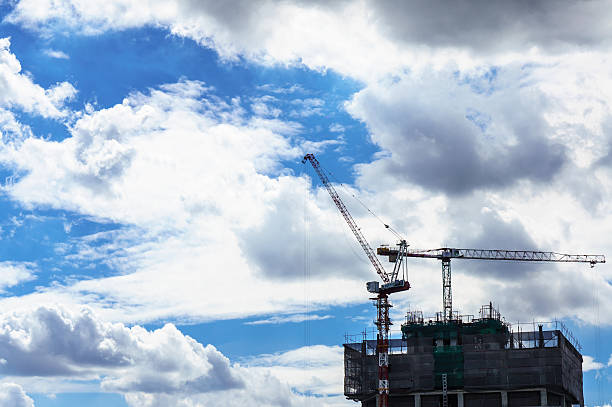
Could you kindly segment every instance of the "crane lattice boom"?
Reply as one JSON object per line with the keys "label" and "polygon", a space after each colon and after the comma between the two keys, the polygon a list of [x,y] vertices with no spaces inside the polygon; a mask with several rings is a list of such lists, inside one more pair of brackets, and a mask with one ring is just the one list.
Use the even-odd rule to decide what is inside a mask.
{"label": "crane lattice boom", "polygon": [[451,272],[451,258],[464,259],[536,262],[571,262],[590,263],[591,267],[598,263],[605,263],[605,257],[602,255],[575,255],[552,252],[534,251],[501,250],[481,249],[470,249],[442,248],[426,250],[412,249],[408,249],[404,246],[394,247],[382,246],[377,249],[377,255],[388,256],[390,262],[401,262],[404,257],[425,258],[439,259],[442,263],[443,311],[443,317],[445,321],[451,320],[453,316],[452,305]]}
{"label": "crane lattice boom", "polygon": [[[575,255],[552,252],[534,251],[501,250],[483,249],[467,249],[445,248],[423,250],[417,249],[409,249],[404,252],[403,257],[414,257],[444,259],[458,258],[467,259],[494,260],[519,261],[536,262],[576,262],[589,263],[593,265],[599,263],[605,263],[605,256],[601,255]],[[400,247],[388,247],[384,246],[377,249],[377,254],[392,257],[398,256],[401,252]]]}
{"label": "crane lattice boom", "polygon": [[311,164],[337,207],[361,246],[365,252],[376,271],[385,284],[391,282],[389,277],[374,252],[361,232],[355,221],[352,217],[328,178],[321,168],[320,164],[313,154],[308,154],[303,158],[302,162],[310,161]]}

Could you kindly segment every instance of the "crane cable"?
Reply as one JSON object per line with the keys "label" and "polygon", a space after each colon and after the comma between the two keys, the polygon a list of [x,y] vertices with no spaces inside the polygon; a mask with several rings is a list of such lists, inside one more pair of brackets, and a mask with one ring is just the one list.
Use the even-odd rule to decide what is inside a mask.
{"label": "crane cable", "polygon": [[380,222],[387,229],[401,241],[404,240],[403,237],[388,224],[384,222],[381,218],[362,202],[356,195],[349,191],[347,187],[335,177],[333,173],[324,168],[325,167],[320,166],[321,169],[328,174],[329,178],[333,179],[336,183],[336,184],[341,186],[344,191],[351,196],[364,208]]}
{"label": "crane cable", "polygon": [[[355,243],[353,239],[349,237],[349,233],[344,226],[345,225],[345,221],[341,213],[335,211],[336,215],[335,219],[340,227],[339,229],[343,231],[342,235],[345,240],[347,246],[357,261],[362,262],[360,263],[371,265],[371,263],[365,259],[362,254],[355,251]],[[309,166],[307,166],[306,174],[310,176]],[[308,196],[308,188],[306,188],[306,196]],[[329,173],[328,170],[324,172]],[[319,167],[324,170],[320,165]],[[306,218],[306,213],[304,215]]]}
{"label": "crane cable", "polygon": [[[304,306],[305,310],[304,331],[304,343],[305,355],[303,361],[303,376],[306,381],[308,378],[308,373],[311,362],[311,326],[310,311],[311,313],[310,296],[311,268],[311,252],[310,229],[310,221],[308,207],[308,203],[310,198],[309,193],[309,188],[306,188],[303,203],[303,218],[304,240],[303,276],[304,278]],[[310,399],[306,402],[310,405]]]}

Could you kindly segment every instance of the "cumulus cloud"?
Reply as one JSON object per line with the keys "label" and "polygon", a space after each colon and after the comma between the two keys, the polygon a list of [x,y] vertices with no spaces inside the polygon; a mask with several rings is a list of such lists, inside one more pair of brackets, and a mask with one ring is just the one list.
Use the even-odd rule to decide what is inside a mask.
{"label": "cumulus cloud", "polygon": [[[296,267],[296,261],[308,253],[314,254],[308,268],[308,277],[322,277],[335,275],[346,266],[347,262],[352,262],[346,250],[361,250],[354,239],[326,191],[322,188],[318,190],[316,195],[299,193],[300,189],[305,190],[304,186],[298,187],[295,180],[281,178],[276,191],[270,191],[270,209],[264,213],[259,224],[240,233],[241,246],[248,257],[254,260],[262,274],[278,279],[304,279],[305,269]],[[372,275],[369,264],[355,266],[351,274],[351,278],[367,278]],[[280,249],[284,256],[276,255]],[[333,240],[339,243],[330,245]]]}
{"label": "cumulus cloud", "polygon": [[34,403],[32,399],[24,392],[20,385],[13,383],[0,383],[0,407],[34,407]]}
{"label": "cumulus cloud", "polygon": [[470,86],[472,79],[457,78],[450,71],[415,77],[407,76],[392,82],[370,86],[356,94],[348,106],[349,112],[356,118],[365,122],[371,131],[372,140],[390,154],[365,167],[373,171],[393,174],[396,180],[402,179],[429,189],[438,190],[454,196],[482,188],[491,189],[505,187],[524,179],[539,182],[549,182],[562,168],[567,159],[565,146],[553,140],[554,132],[542,115],[541,110],[545,104],[544,99],[536,90],[517,83],[510,85],[502,79],[492,92],[483,92]]}
{"label": "cumulus cloud", "polygon": [[587,372],[593,370],[599,370],[603,368],[604,364],[600,362],[596,362],[592,356],[584,355],[583,356],[582,372]]}
{"label": "cumulus cloud", "polygon": [[3,292],[6,288],[15,286],[23,282],[30,281],[35,278],[34,265],[31,263],[22,263],[7,261],[0,262],[0,292]]}
{"label": "cumulus cloud", "polygon": [[[503,220],[500,215],[490,210],[483,210],[480,214],[474,213],[467,222],[455,221],[453,233],[448,240],[461,244],[463,248],[494,249],[521,250],[540,250],[539,246],[529,235],[522,223],[517,219]],[[470,273],[491,279],[514,280],[518,278],[527,278],[534,273],[546,268],[554,270],[554,266],[541,263],[489,261],[473,261],[473,264],[464,264],[471,261],[454,260],[454,264],[461,268],[469,269]],[[455,212],[454,208],[449,211]]]}
{"label": "cumulus cloud", "polygon": [[[127,97],[122,103],[106,109],[84,113],[69,129],[71,136],[57,143],[30,136],[17,144],[3,144],[0,159],[8,167],[23,175],[6,190],[12,198],[29,207],[49,206],[123,224],[120,229],[85,237],[58,248],[67,260],[84,266],[91,261],[103,261],[122,275],[46,288],[13,302],[48,301],[88,302],[113,319],[138,321],[177,316],[196,320],[286,312],[303,312],[304,298],[291,294],[312,286],[312,303],[318,305],[357,300],[365,294],[357,276],[370,276],[368,263],[356,263],[350,275],[336,266],[355,263],[355,256],[346,247],[325,243],[334,239],[353,249],[358,246],[352,237],[344,238],[347,229],[324,190],[312,191],[307,178],[281,174],[281,160],[302,158],[305,148],[323,148],[326,142],[310,143],[301,140],[293,123],[247,114],[238,100],[222,100],[199,81],[181,81]],[[333,281],[344,281],[345,293],[333,293],[321,288]],[[306,274],[304,243],[310,241],[313,255]],[[220,270],[232,270],[230,278]],[[284,292],[281,296],[261,294]],[[108,301],[114,301],[116,306],[107,306]],[[304,282],[305,277],[318,277]]]}
{"label": "cumulus cloud", "polygon": [[[236,188],[228,189],[220,186],[226,182],[237,186],[252,178],[258,183],[253,188],[263,187],[261,181],[257,182],[257,172],[274,171],[278,158],[299,156],[299,150],[293,147],[285,136],[294,130],[280,122],[261,119],[251,121],[242,117],[240,108],[206,95],[206,87],[200,82],[187,81],[176,84],[166,85],[148,95],[137,93],[125,99],[122,104],[83,116],[70,129],[72,136],[57,144],[36,138],[29,138],[17,146],[5,146],[0,159],[27,173],[11,191],[12,196],[26,203],[47,205],[139,225],[164,222],[170,215],[176,226],[185,225],[195,212],[218,211],[219,201],[227,199],[227,204],[222,208],[225,214],[248,223],[253,216],[238,204],[238,196],[228,196],[242,192]],[[64,185],[60,190],[52,187],[54,183]]]}
{"label": "cumulus cloud", "polygon": [[17,58],[10,50],[10,38],[0,38],[0,110],[15,108],[45,117],[58,118],[66,116],[67,112],[63,107],[64,102],[70,99],[76,92],[75,88],[67,82],[61,82],[47,89],[35,84],[30,76],[22,72],[21,65]]}
{"label": "cumulus cloud", "polygon": [[289,2],[265,1],[256,3],[239,0],[219,6],[216,2],[183,0],[171,3],[153,0],[144,5],[132,1],[116,0],[94,7],[79,1],[66,0],[50,2],[20,0],[4,20],[47,32],[71,30],[90,35],[107,31],[149,26],[161,26],[175,34],[191,38],[216,50],[223,58],[233,59],[241,55],[261,63],[300,63],[315,69],[331,69],[364,79],[395,71],[403,65],[420,64],[425,60],[435,64],[450,58],[470,64],[473,57],[512,53],[516,56],[524,55],[526,49],[533,53],[563,53],[570,47],[576,49],[587,46],[608,49],[610,36],[609,17],[603,2],[565,2],[562,6],[552,1],[539,2],[535,5],[527,2],[500,4],[483,1],[454,3],[451,8],[442,1],[414,3],[363,1],[317,2],[293,1]]}
{"label": "cumulus cloud", "polygon": [[[225,392],[226,397],[221,398],[219,394],[206,394],[183,396],[159,394],[131,393],[126,395],[126,401],[132,406],[164,406],[168,405],[185,406],[218,406],[222,405],[237,406],[253,404],[260,406],[288,406],[293,407],[315,405],[328,407],[353,405],[352,401],[346,400],[342,394],[343,349],[338,346],[313,345],[274,354],[264,354],[244,359],[236,369],[242,372],[245,380],[245,388]],[[309,393],[313,396],[304,396]]]}
{"label": "cumulus cloud", "polygon": [[269,372],[280,380],[285,380],[300,393],[310,392],[321,395],[341,393],[343,372],[343,348],[338,346],[311,345],[284,352],[260,355],[248,359],[243,362],[251,371],[264,373]]}
{"label": "cumulus cloud", "polygon": [[122,324],[102,323],[88,308],[76,313],[65,309],[41,307],[22,314],[3,314],[0,323],[0,354],[3,361],[1,370],[4,375],[21,376],[72,376],[102,378],[102,388],[115,391],[137,391],[170,393],[179,392],[203,392],[237,388],[243,385],[239,376],[232,371],[228,360],[211,345],[205,347],[183,334],[170,324],[154,331],[148,331],[138,326],[129,328]]}
{"label": "cumulus cloud", "polygon": [[[258,405],[273,406],[306,406],[308,398],[295,393],[292,388],[302,392],[310,391],[324,398],[341,390],[341,375],[336,374],[342,369],[342,348],[318,346],[272,355],[263,355],[246,360],[244,365],[232,363],[211,345],[203,345],[178,331],[174,325],[168,324],[159,329],[150,331],[138,326],[128,327],[120,323],[103,322],[90,309],[82,308],[78,311],[55,307],[38,307],[22,313],[2,314],[0,321],[0,351],[2,374],[16,378],[30,376],[56,376],[100,381],[102,390],[122,393],[130,405],[160,405],[165,402],[174,405],[238,406],[248,400],[256,400]],[[15,402],[20,396],[23,402],[31,401],[18,385],[4,383],[0,397]],[[332,372],[337,376],[336,380],[327,381]],[[305,376],[297,373],[306,372],[311,376],[304,381]],[[9,404],[0,405],[29,406],[33,404]],[[218,397],[221,391],[225,397]]]}
{"label": "cumulus cloud", "polygon": [[[452,6],[459,18],[441,21],[448,13],[433,14],[443,3],[432,3],[432,10],[358,2],[317,3],[291,2],[235,3],[233,8],[206,2],[147,3],[147,7],[116,1],[103,8],[70,1],[40,2],[22,0],[6,20],[36,29],[68,28],[85,34],[154,24],[213,48],[225,59],[243,57],[265,64],[302,64],[314,69],[332,69],[362,80],[365,87],[346,106],[351,114],[370,128],[372,141],[383,150],[372,162],[357,166],[360,195],[369,194],[376,213],[384,213],[419,246],[466,245],[603,253],[605,236],[611,232],[608,223],[593,216],[609,214],[607,199],[610,175],[606,165],[594,171],[590,165],[606,162],[606,118],[611,114],[606,101],[612,98],[606,49],[608,38],[605,13],[595,13],[596,1],[551,9],[551,2],[527,6],[457,3]],[[331,226],[331,211],[320,210],[323,196],[305,213],[318,224],[311,229],[301,226],[295,215],[304,181],[293,177],[269,177],[282,166],[279,159],[296,159],[302,152],[285,137],[297,129],[275,118],[278,113],[265,104],[252,107],[258,118],[244,118],[239,101],[217,101],[201,83],[187,82],[128,96],[125,102],[110,109],[88,113],[71,128],[73,138],[58,144],[29,140],[18,150],[8,150],[3,159],[29,174],[11,189],[12,197],[28,205],[49,205],[139,226],[121,236],[133,236],[139,231],[150,240],[121,251],[105,245],[106,253],[124,253],[117,264],[121,270],[141,273],[76,284],[42,296],[107,295],[115,301],[134,302],[183,315],[197,303],[177,300],[170,304],[144,297],[156,292],[154,285],[168,280],[153,258],[170,270],[197,269],[202,264],[222,268],[210,253],[229,259],[235,270],[248,270],[247,275],[295,284],[305,272],[291,260],[303,257],[304,236],[318,230],[331,237],[329,245],[313,234],[313,247],[320,256],[316,278],[339,274],[334,265],[358,270],[353,276],[365,277],[369,266],[348,262],[350,251],[333,249],[345,225]],[[454,283],[467,288],[475,302],[488,301],[489,293],[512,289],[510,278],[499,284],[481,277],[519,275],[526,284],[528,266],[508,265],[505,272],[498,264],[472,265],[479,279],[471,280],[468,272],[455,274]],[[534,295],[556,271],[546,266],[523,295],[506,303],[542,313],[554,312]],[[556,282],[549,294],[567,294],[585,273]],[[587,291],[586,287],[571,299],[581,305],[564,313],[586,318]],[[278,304],[255,302],[257,312],[268,313]],[[178,273],[185,280],[200,288],[193,273]],[[556,21],[588,22],[586,31],[576,24],[557,25]],[[268,90],[287,94],[297,89],[293,86]],[[600,278],[606,291],[609,272],[604,268]],[[215,249],[201,257],[202,243]],[[503,10],[488,20],[477,16]],[[152,318],[161,314],[144,312],[137,317]],[[102,249],[92,248],[90,255],[101,256]],[[372,242],[386,241],[381,235],[373,235]],[[430,17],[440,25],[421,24]],[[502,24],[505,14],[516,24]],[[439,272],[438,267],[427,266],[428,273]],[[225,317],[242,313],[226,309]],[[211,151],[203,156],[186,152]],[[589,214],[588,202],[598,211]],[[53,183],[63,187],[52,191]]]}
{"label": "cumulus cloud", "polygon": [[394,43],[381,36],[376,25],[369,15],[368,6],[365,2],[287,2],[265,1],[256,3],[239,0],[221,5],[214,2],[196,2],[187,0],[170,3],[159,1],[148,2],[146,6],[138,3],[120,0],[109,2],[103,7],[93,7],[77,1],[39,2],[26,0],[18,2],[5,21],[52,33],[55,29],[70,30],[89,35],[96,34],[109,30],[118,30],[152,25],[165,28],[174,34],[194,39],[205,46],[215,49],[223,59],[236,59],[240,56],[265,64],[303,64],[314,69],[332,68],[344,73],[350,72],[362,77],[397,65],[397,59],[411,59],[400,55]]}
{"label": "cumulus cloud", "polygon": [[424,44],[434,47],[465,47],[475,53],[521,51],[534,47],[557,51],[568,46],[600,46],[605,48],[609,46],[610,27],[607,23],[610,17],[605,1],[578,3],[568,0],[560,2],[547,0],[535,3],[527,1],[497,3],[485,1],[460,1],[449,4],[443,1],[419,2],[410,4],[395,0],[388,2],[371,1],[372,10],[380,19],[380,25],[386,27],[389,35],[398,40],[410,44]]}

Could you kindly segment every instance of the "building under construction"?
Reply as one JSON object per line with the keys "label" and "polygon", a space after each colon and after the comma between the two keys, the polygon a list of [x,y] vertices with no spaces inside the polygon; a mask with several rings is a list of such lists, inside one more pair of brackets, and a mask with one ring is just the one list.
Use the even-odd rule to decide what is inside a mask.
{"label": "building under construction", "polygon": [[[513,332],[510,325],[503,321],[497,311],[490,304],[481,308],[479,318],[456,316],[446,320],[440,315],[432,319],[424,319],[419,312],[408,313],[405,323],[401,325],[402,339],[389,339],[389,406],[426,407],[450,406],[455,407],[570,406],[583,403],[582,372],[582,356],[568,339],[569,333],[563,329],[544,330],[542,325],[534,325],[534,330]],[[347,398],[362,403],[363,407],[377,406],[379,361],[377,353],[377,341],[364,339],[360,342],[344,344],[344,366],[345,370],[344,393]]]}
{"label": "building under construction", "polygon": [[[310,163],[381,279],[382,285],[376,281],[368,282],[366,286],[369,293],[376,294],[377,320],[377,339],[344,344],[344,362],[345,372],[344,393],[347,398],[362,403],[362,407],[412,406],[417,407],[470,407],[559,406],[584,405],[582,389],[582,356],[560,329],[544,330],[542,325],[527,332],[513,331],[490,304],[481,308],[479,318],[458,315],[452,308],[451,274],[451,259],[499,261],[588,263],[592,266],[606,261],[604,255],[577,255],[552,252],[516,250],[439,248],[425,250],[409,249],[406,240],[381,220],[385,227],[400,239],[397,247],[381,246],[374,252],[318,161],[313,154],[306,154],[301,162]],[[407,279],[406,258],[426,258],[440,260],[442,265],[442,298],[443,311],[434,318],[425,320],[421,313],[409,313],[401,329],[402,339],[389,339],[389,295],[411,289]],[[392,271],[386,272],[375,254],[387,257],[394,266]]]}

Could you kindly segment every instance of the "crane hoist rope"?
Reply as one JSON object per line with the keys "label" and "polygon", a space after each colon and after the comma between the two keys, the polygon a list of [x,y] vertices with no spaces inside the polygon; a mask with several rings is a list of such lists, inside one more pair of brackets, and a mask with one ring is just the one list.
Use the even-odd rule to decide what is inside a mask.
{"label": "crane hoist rope", "polygon": [[348,194],[353,198],[367,211],[373,216],[387,229],[400,241],[405,239],[394,229],[387,223],[382,219],[373,211],[356,195],[348,190],[343,183],[337,180],[331,171],[329,171],[322,167],[320,167],[323,172],[330,175],[328,176],[334,179],[335,183],[339,185]]}
{"label": "crane hoist rope", "polygon": [[303,159],[303,163],[309,161],[317,174],[319,178],[331,197],[334,203],[344,218],[346,222],[369,259],[378,274],[385,284],[390,282],[390,277],[378,259],[374,251],[366,240],[358,226],[325,173],[320,164],[313,154],[307,154]]}

